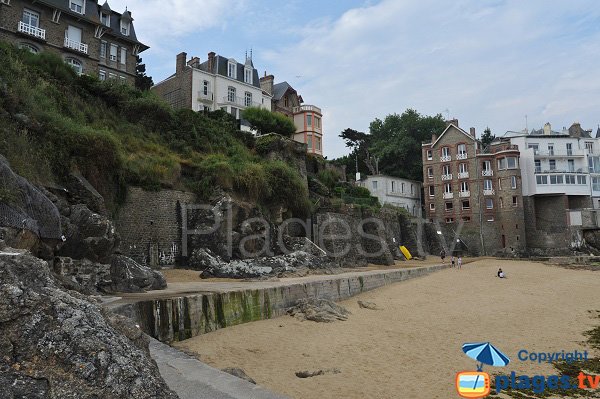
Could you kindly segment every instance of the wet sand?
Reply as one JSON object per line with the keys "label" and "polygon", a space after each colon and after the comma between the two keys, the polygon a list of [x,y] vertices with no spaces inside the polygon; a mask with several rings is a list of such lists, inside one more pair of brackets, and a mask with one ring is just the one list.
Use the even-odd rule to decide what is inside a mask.
{"label": "wet sand", "polygon": [[[524,261],[503,261],[487,259],[464,265],[462,270],[448,269],[424,277],[406,281],[360,295],[340,303],[353,313],[347,321],[326,324],[307,321],[303,322],[287,316],[227,328],[182,342],[174,345],[196,353],[201,360],[217,368],[241,367],[262,386],[295,398],[309,399],[326,398],[458,398],[453,385],[456,371],[475,370],[475,363],[462,353],[461,347],[464,342],[490,341],[511,358],[511,363],[505,368],[483,368],[490,373],[555,374],[551,365],[519,361],[517,351],[542,352],[584,350],[582,332],[597,324],[588,311],[600,309],[600,271],[572,270]],[[294,376],[296,371],[325,369],[336,368],[342,372],[303,379]],[[358,308],[357,300],[375,302],[382,310],[376,311]],[[498,267],[502,267],[509,278],[503,280],[495,277]]]}

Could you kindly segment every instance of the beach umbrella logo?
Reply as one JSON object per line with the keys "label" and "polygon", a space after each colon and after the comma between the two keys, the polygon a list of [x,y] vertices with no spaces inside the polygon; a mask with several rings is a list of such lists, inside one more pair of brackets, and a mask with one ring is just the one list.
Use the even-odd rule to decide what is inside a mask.
{"label": "beach umbrella logo", "polygon": [[482,343],[466,343],[461,347],[465,354],[478,362],[477,371],[465,371],[457,373],[456,378],[456,388],[458,393],[461,397],[474,399],[487,397],[491,391],[489,374],[483,371],[483,364],[498,367],[505,367],[511,360],[489,342]]}

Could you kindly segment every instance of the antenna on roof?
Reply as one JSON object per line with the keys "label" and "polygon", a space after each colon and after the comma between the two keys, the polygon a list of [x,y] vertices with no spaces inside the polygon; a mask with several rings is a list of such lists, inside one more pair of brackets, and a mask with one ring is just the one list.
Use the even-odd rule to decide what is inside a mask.
{"label": "antenna on roof", "polygon": [[528,117],[529,116],[525,115],[525,124],[526,122],[525,132],[528,133]]}
{"label": "antenna on roof", "polygon": [[447,120],[450,120],[449,115],[449,109],[447,108],[442,112],[445,112],[447,115]]}

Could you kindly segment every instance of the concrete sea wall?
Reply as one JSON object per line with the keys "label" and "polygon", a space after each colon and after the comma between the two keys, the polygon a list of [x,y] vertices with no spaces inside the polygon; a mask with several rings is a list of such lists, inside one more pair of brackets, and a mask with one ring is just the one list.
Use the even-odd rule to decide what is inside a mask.
{"label": "concrete sea wall", "polygon": [[344,300],[361,293],[393,283],[425,275],[449,267],[446,265],[379,271],[355,272],[336,276],[320,276],[307,282],[289,281],[271,287],[245,290],[241,289],[219,292],[193,293],[165,298],[159,298],[112,306],[113,310],[136,321],[144,331],[154,338],[166,343],[183,340],[219,329],[252,321],[268,319],[282,315],[301,298],[315,297],[326,298],[336,301]]}

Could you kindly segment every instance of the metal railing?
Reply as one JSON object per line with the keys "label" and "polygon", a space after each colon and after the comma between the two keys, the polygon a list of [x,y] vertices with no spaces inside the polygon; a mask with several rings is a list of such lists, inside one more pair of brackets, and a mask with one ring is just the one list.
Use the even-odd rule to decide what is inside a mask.
{"label": "metal railing", "polygon": [[445,155],[447,156],[441,156],[440,159],[441,162],[447,162],[451,161],[451,156],[449,155]]}
{"label": "metal railing", "polygon": [[225,96],[224,98],[223,96],[223,103],[227,103],[232,104],[243,107],[260,107],[261,104],[256,102],[248,101],[244,98],[240,97]]}
{"label": "metal railing", "polygon": [[459,172],[458,174],[458,178],[461,179],[465,178],[469,178],[469,172]]}
{"label": "metal railing", "polygon": [[65,37],[64,43],[64,47],[70,48],[86,54],[88,53],[88,44],[87,44],[72,40],[67,37]]}
{"label": "metal railing", "polygon": [[470,191],[460,191],[459,194],[460,197],[469,197],[470,195]]}
{"label": "metal railing", "polygon": [[495,190],[493,189],[484,189],[483,192],[484,195],[493,195],[495,194]]}
{"label": "metal railing", "polygon": [[454,193],[452,192],[449,193],[445,192],[443,194],[443,198],[446,199],[450,199],[454,197]]}
{"label": "metal railing", "polygon": [[441,180],[452,180],[453,175],[451,174],[443,174],[445,175],[441,175]]}
{"label": "metal railing", "polygon": [[467,159],[467,153],[465,152],[466,153],[461,153],[457,154],[456,159],[458,160],[462,160]]}
{"label": "metal railing", "polygon": [[300,106],[291,108],[293,113],[306,112],[313,112],[321,114],[321,110],[319,107],[312,105],[302,105]]}
{"label": "metal railing", "polygon": [[20,21],[18,25],[18,31],[41,39],[45,40],[46,36],[46,32],[45,30],[38,27],[27,24],[21,21]]}
{"label": "metal railing", "polygon": [[203,91],[199,91],[198,94],[198,99],[203,100],[213,101],[213,93],[214,92],[208,91],[206,93]]}
{"label": "metal railing", "polygon": [[482,176],[493,176],[493,170],[482,170]]}

